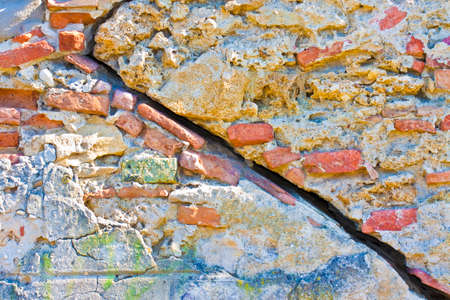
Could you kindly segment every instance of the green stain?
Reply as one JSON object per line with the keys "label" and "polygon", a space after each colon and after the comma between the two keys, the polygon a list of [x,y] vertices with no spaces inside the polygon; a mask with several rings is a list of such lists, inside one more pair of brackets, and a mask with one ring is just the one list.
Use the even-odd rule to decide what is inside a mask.
{"label": "green stain", "polygon": [[107,279],[103,285],[103,289],[106,291],[107,290],[113,285],[114,275],[109,275],[108,274]]}
{"label": "green stain", "polygon": [[41,271],[46,274],[50,274],[50,270],[52,265],[50,255],[49,253],[44,253],[41,257],[40,263],[41,265]]}
{"label": "green stain", "polygon": [[134,181],[138,182],[142,184],[147,183],[176,183],[177,181],[176,177],[177,167],[177,158],[169,158],[157,157],[155,156],[150,158],[141,160],[127,160],[123,161],[121,165],[122,171],[122,181]]}
{"label": "green stain", "polygon": [[126,292],[125,297],[126,300],[136,300],[141,299],[142,296],[151,288],[154,283],[153,281],[149,281],[149,282],[137,285],[138,284],[130,284]]}

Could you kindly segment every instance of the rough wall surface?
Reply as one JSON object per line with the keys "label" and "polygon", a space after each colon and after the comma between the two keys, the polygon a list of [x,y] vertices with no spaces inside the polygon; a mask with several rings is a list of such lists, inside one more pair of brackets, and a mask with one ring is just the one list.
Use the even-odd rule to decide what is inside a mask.
{"label": "rough wall surface", "polygon": [[[1,4],[0,68],[0,299],[423,299],[422,290],[414,289],[407,271],[435,290],[432,295],[450,294],[449,259],[449,146],[450,110],[449,4],[445,1],[291,1],[285,0],[179,1],[51,0]],[[227,141],[243,157],[276,172],[299,187],[323,197],[360,226],[360,230],[388,244],[405,256],[408,269],[398,271],[376,251],[350,235],[340,224],[292,191],[287,191],[249,167],[218,140],[154,104],[153,99]],[[121,80],[93,58],[91,54],[117,72]]]}

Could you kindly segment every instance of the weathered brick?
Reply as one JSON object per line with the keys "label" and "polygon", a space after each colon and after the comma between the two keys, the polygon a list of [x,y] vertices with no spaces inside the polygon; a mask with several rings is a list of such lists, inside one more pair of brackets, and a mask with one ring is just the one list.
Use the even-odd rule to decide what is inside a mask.
{"label": "weathered brick", "polygon": [[72,54],[65,57],[64,60],[72,64],[77,68],[89,74],[96,71],[98,69],[99,65],[93,60],[85,56],[83,56],[75,54]]}
{"label": "weathered brick", "polygon": [[52,120],[48,118],[46,114],[37,114],[32,116],[21,124],[24,126],[31,126],[37,128],[49,130],[48,129],[63,127],[64,125],[62,121],[58,120]]}
{"label": "weathered brick", "polygon": [[425,63],[427,67],[432,69],[441,68],[445,68],[450,67],[450,60],[444,60],[446,59],[441,57],[435,58],[437,57],[432,57],[431,55],[427,55],[425,61]]}
{"label": "weathered brick", "polygon": [[148,158],[140,160],[125,160],[121,162],[122,176],[122,181],[135,181],[142,184],[147,183],[176,183],[177,181],[176,177],[177,169],[177,158],[166,158],[153,156]]}
{"label": "weathered brick", "polygon": [[60,29],[64,28],[69,24],[75,23],[78,24],[82,24],[86,25],[94,23],[95,19],[93,18],[92,17],[90,13],[74,12],[58,12],[56,13],[50,13],[50,19],[49,21],[51,26],[56,29]]}
{"label": "weathered brick", "polygon": [[420,117],[429,116],[441,116],[444,114],[444,110],[442,107],[438,107],[429,105],[427,106],[425,106],[417,107],[417,110],[416,115]]}
{"label": "weathered brick", "polygon": [[178,209],[177,216],[178,222],[183,224],[203,226],[216,227],[220,227],[220,216],[214,208],[200,207],[193,207],[179,206]]}
{"label": "weathered brick", "polygon": [[407,13],[398,9],[398,7],[394,6],[389,8],[384,11],[385,15],[385,17],[384,18],[380,20],[379,25],[380,30],[385,30],[390,29],[397,25],[398,24],[406,17]]}
{"label": "weathered brick", "polygon": [[109,109],[109,98],[99,95],[93,95],[88,93],[69,91],[71,90],[65,90],[51,89],[47,94],[45,100],[46,104],[52,107],[58,108],[64,110],[92,114],[107,116]]}
{"label": "weathered brick", "polygon": [[117,89],[119,90],[115,90],[112,101],[111,106],[120,109],[131,111],[133,110],[136,103],[137,99],[136,95],[134,95],[128,92],[121,90]]}
{"label": "weathered brick", "polygon": [[134,137],[136,137],[140,134],[144,127],[144,123],[133,114],[128,112],[127,112],[123,114],[116,120],[115,125],[129,134]]}
{"label": "weathered brick", "polygon": [[428,185],[435,184],[439,184],[450,183],[450,171],[444,171],[442,172],[428,173],[426,176],[426,181]]}
{"label": "weathered brick", "polygon": [[98,80],[94,86],[91,91],[91,93],[96,94],[109,94],[111,90],[112,86],[107,82],[100,80]]}
{"label": "weathered brick", "polygon": [[7,159],[12,163],[10,164],[15,164],[20,162],[20,157],[24,155],[20,154],[14,154],[0,153],[0,159]]}
{"label": "weathered brick", "polygon": [[450,130],[450,115],[446,115],[444,119],[442,120],[440,124],[440,128],[442,131],[446,131]]}
{"label": "weathered brick", "polygon": [[401,231],[405,227],[409,225],[417,222],[417,208],[408,208],[404,209],[391,209],[376,211],[371,212],[370,217],[366,220],[362,226],[362,232],[367,233],[372,233],[376,231]]}
{"label": "weathered brick", "polygon": [[186,141],[190,143],[194,149],[199,149],[205,144],[205,140],[199,135],[184,127],[173,120],[151,107],[146,104],[139,104],[137,109],[140,115],[145,118],[151,121],[156,123],[180,139]]}
{"label": "weathered brick", "polygon": [[160,130],[153,128],[145,128],[143,136],[145,146],[151,149],[158,151],[163,154],[170,157],[175,155],[177,153],[182,149],[184,145],[180,142],[175,139],[165,136]]}
{"label": "weathered brick", "polygon": [[304,158],[303,165],[309,173],[330,174],[334,174],[352,172],[358,170],[362,165],[362,159],[360,150],[344,150],[329,152],[317,152],[305,155]]}
{"label": "weathered brick", "polygon": [[416,112],[416,107],[414,106],[409,106],[409,107],[398,109],[384,108],[381,113],[381,115],[385,118],[391,118],[403,116],[407,115],[407,114]]}
{"label": "weathered brick", "polygon": [[436,85],[437,87],[443,89],[450,90],[450,69],[441,69],[440,70],[436,70],[435,69],[434,74]]}
{"label": "weathered brick", "polygon": [[263,153],[263,157],[265,161],[269,168],[273,169],[294,161],[298,160],[302,157],[300,153],[294,153],[292,152],[290,147],[277,147],[277,148],[267,151]]}
{"label": "weathered brick", "polygon": [[37,42],[24,45],[20,47],[11,50],[5,51],[0,53],[0,68],[7,68],[16,67],[23,64],[27,63],[31,61],[45,57],[49,55],[55,51],[53,47],[45,40],[42,40]]}
{"label": "weathered brick", "polygon": [[20,113],[17,109],[13,108],[0,107],[0,124],[9,125],[14,125],[16,126],[20,124]]}
{"label": "weathered brick", "polygon": [[304,185],[305,175],[303,171],[299,168],[293,167],[288,170],[285,175],[285,178],[299,187],[303,187]]}
{"label": "weathered brick", "polygon": [[251,124],[236,124],[228,127],[227,132],[230,143],[235,147],[239,147],[247,145],[253,145],[265,143],[273,140],[274,138],[273,128],[270,124],[262,123],[253,123]]}
{"label": "weathered brick", "polygon": [[15,147],[17,147],[19,143],[19,135],[18,131],[15,131],[11,132],[0,132],[0,148]]}
{"label": "weathered brick", "polygon": [[417,60],[415,59],[411,67],[411,71],[412,70],[420,74],[422,73],[425,67],[425,63],[423,61]]}
{"label": "weathered brick", "polygon": [[168,197],[170,191],[167,189],[159,187],[152,189],[147,189],[139,187],[134,186],[130,186],[128,187],[124,187],[120,188],[117,192],[117,195],[121,198],[139,198],[143,197],[147,198],[166,197]]}
{"label": "weathered brick", "polygon": [[47,7],[48,9],[53,11],[57,10],[74,9],[79,9],[83,8],[88,9],[93,9],[97,8],[98,4],[98,0],[73,0],[65,1],[51,0],[47,0]]}
{"label": "weathered brick", "polygon": [[394,126],[398,131],[405,132],[415,131],[418,132],[423,132],[436,133],[435,125],[428,121],[423,120],[407,119],[403,119],[401,120],[395,120],[394,122]]}
{"label": "weathered brick", "polygon": [[45,36],[44,35],[41,30],[40,27],[37,27],[31,30],[31,31],[17,36],[12,39],[13,42],[22,43],[24,43],[30,40],[33,36],[41,37]]}
{"label": "weathered brick", "polygon": [[240,174],[239,170],[234,167],[230,161],[218,157],[213,155],[210,155],[193,151],[183,151],[180,156],[179,161],[180,166],[195,173],[202,174],[208,178],[212,178],[233,185],[237,185],[240,178]]}
{"label": "weathered brick", "polygon": [[83,199],[84,197],[84,201],[86,201],[92,199],[105,199],[112,198],[117,196],[116,190],[112,187],[108,187],[100,190],[96,192],[89,193],[85,193]]}
{"label": "weathered brick", "polygon": [[60,31],[59,34],[59,50],[62,51],[80,51],[84,50],[85,46],[85,40],[84,33],[79,31],[73,30],[71,31]]}
{"label": "weathered brick", "polygon": [[297,54],[296,59],[297,57],[297,62],[303,69],[315,63],[318,59],[328,58],[332,57],[342,52],[344,42],[339,41],[334,43],[329,47],[321,49],[317,47],[312,47],[308,48]]}
{"label": "weathered brick", "polygon": [[411,36],[411,38],[409,42],[407,43],[406,48],[406,54],[420,58],[422,58],[424,54],[424,46],[423,42],[419,39],[417,39],[413,36]]}
{"label": "weathered brick", "polygon": [[35,91],[29,90],[4,89],[3,89],[0,89],[0,107],[22,108],[32,110],[37,110],[37,102],[39,98],[39,93]]}
{"label": "weathered brick", "polygon": [[449,295],[450,295],[450,288],[447,286],[438,282],[438,281],[426,272],[418,268],[410,268],[407,272],[419,278],[422,282],[423,283],[427,285],[443,292]]}

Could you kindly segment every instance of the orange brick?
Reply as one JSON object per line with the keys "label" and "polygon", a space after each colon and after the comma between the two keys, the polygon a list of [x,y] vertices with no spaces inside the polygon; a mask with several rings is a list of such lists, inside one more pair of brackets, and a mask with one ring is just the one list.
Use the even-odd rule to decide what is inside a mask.
{"label": "orange brick", "polygon": [[430,173],[426,175],[426,181],[428,185],[435,184],[439,184],[450,183],[450,171],[442,171],[444,172],[440,172]]}
{"label": "orange brick", "polygon": [[183,151],[179,158],[179,162],[180,166],[195,173],[201,174],[208,178],[212,178],[233,185],[237,185],[240,178],[240,174],[239,170],[234,167],[230,161],[218,157],[213,155],[210,155],[193,151]]}
{"label": "orange brick", "polygon": [[11,132],[0,132],[0,148],[15,147],[17,147],[19,143],[19,135],[18,131],[15,131]]}
{"label": "orange brick", "polygon": [[289,181],[293,183],[299,187],[303,187],[304,185],[305,176],[303,171],[299,168],[293,167],[295,168],[291,168],[286,172],[285,176]]}
{"label": "orange brick", "polygon": [[263,157],[266,163],[269,167],[269,168],[274,169],[281,166],[291,162],[294,161],[298,160],[302,157],[300,153],[295,153],[291,152],[291,148],[289,147],[278,147],[274,149],[267,151],[263,153]]}
{"label": "orange brick", "polygon": [[450,69],[439,69],[441,70],[436,70],[435,69],[434,74],[436,85],[439,88],[450,90]]}
{"label": "orange brick", "polygon": [[329,47],[322,49],[316,47],[312,47],[308,48],[297,54],[297,62],[303,69],[311,65],[316,61],[321,58],[332,57],[342,52],[344,42],[340,41],[335,42]]}
{"label": "orange brick", "polygon": [[424,54],[424,46],[423,42],[419,39],[417,39],[413,36],[411,36],[411,38],[407,45],[406,46],[406,54],[420,58],[422,58]]}
{"label": "orange brick", "polygon": [[9,125],[14,125],[16,126],[20,124],[20,113],[17,109],[13,108],[0,107],[0,124]]}
{"label": "orange brick", "polygon": [[440,124],[440,128],[442,131],[446,131],[450,130],[450,115],[447,115]]}
{"label": "orange brick", "polygon": [[373,211],[370,216],[362,226],[362,233],[372,233],[376,231],[401,231],[405,227],[409,225],[417,222],[417,208],[408,208],[406,209],[390,209],[377,211]]}
{"label": "orange brick", "polygon": [[109,94],[111,90],[111,84],[110,84],[107,82],[100,80],[98,80],[94,86],[91,91],[91,93],[96,94]]}
{"label": "orange brick", "polygon": [[416,268],[410,268],[412,269],[408,269],[408,272],[413,275],[419,278],[422,282],[422,283],[441,291],[447,294],[448,295],[450,295],[450,288],[447,286],[440,283],[434,278],[424,271],[420,269]]}
{"label": "orange brick", "polygon": [[394,126],[398,131],[405,132],[415,131],[418,132],[423,132],[436,133],[435,125],[428,121],[423,120],[407,119],[403,119],[401,120],[395,120],[394,122]]}
{"label": "orange brick", "polygon": [[380,30],[385,30],[390,29],[397,25],[398,24],[406,17],[407,13],[398,9],[398,7],[394,6],[389,8],[384,11],[386,16],[381,21],[380,19],[379,26]]}
{"label": "orange brick", "polygon": [[47,130],[50,129],[62,127],[64,126],[63,122],[59,120],[52,120],[48,118],[46,114],[36,114],[31,117],[25,121],[24,121],[22,125],[27,126],[31,126],[36,128],[45,129]]}
{"label": "orange brick", "polygon": [[84,50],[85,46],[85,40],[84,33],[83,33],[79,31],[71,30],[73,31],[60,31],[59,34],[59,50],[62,51],[80,51]]}
{"label": "orange brick", "polygon": [[200,207],[193,207],[179,206],[178,209],[177,216],[178,222],[183,224],[203,226],[216,227],[220,227],[220,216],[214,208]]}
{"label": "orange brick", "polygon": [[180,139],[186,141],[190,143],[194,149],[200,149],[205,144],[205,140],[199,135],[184,127],[155,109],[146,104],[139,104],[137,110],[141,116],[151,121],[156,123]]}
{"label": "orange brick", "polygon": [[98,69],[99,65],[93,60],[88,57],[75,54],[65,56],[64,60],[72,64],[77,68],[89,74],[96,71]]}
{"label": "orange brick", "polygon": [[37,42],[24,45],[18,48],[6,51],[0,53],[0,68],[5,68],[16,67],[23,64],[27,63],[31,61],[45,57],[49,55],[55,51],[53,47],[45,40],[42,40]]}
{"label": "orange brick", "polygon": [[30,31],[30,32],[19,35],[13,38],[12,41],[15,42],[20,43],[24,43],[30,40],[33,36],[41,37],[45,36],[44,35],[40,29],[40,27],[37,27]]}
{"label": "orange brick", "polygon": [[411,71],[412,70],[420,74],[422,73],[425,67],[425,63],[423,61],[417,60],[415,59],[411,67]]}
{"label": "orange brick", "polygon": [[89,9],[93,9],[97,8],[98,4],[98,0],[75,0],[63,1],[51,0],[47,0],[47,8],[52,11],[56,10],[73,9],[79,9],[84,8]]}
{"label": "orange brick", "polygon": [[128,112],[123,114],[116,120],[115,125],[129,134],[134,137],[136,137],[140,134],[144,127],[144,123],[133,114]]}
{"label": "orange brick", "polygon": [[57,29],[61,29],[66,27],[69,24],[75,23],[78,24],[82,24],[86,25],[94,23],[95,19],[93,19],[91,15],[89,13],[73,12],[63,12],[59,13],[50,13],[50,24],[53,28]]}
{"label": "orange brick", "polygon": [[5,89],[0,89],[0,107],[22,108],[32,110],[37,110],[37,102],[39,98],[39,93],[35,91],[27,90]]}
{"label": "orange brick", "polygon": [[252,124],[236,124],[228,127],[227,132],[230,143],[235,147],[241,147],[247,145],[253,145],[265,143],[273,140],[274,138],[273,128],[270,124],[262,123],[254,123]]}
{"label": "orange brick", "polygon": [[121,90],[117,89],[119,90],[115,90],[112,101],[111,106],[120,109],[131,111],[133,110],[136,103],[137,99],[136,95],[134,95],[128,92]]}
{"label": "orange brick", "polygon": [[85,193],[83,199],[84,197],[84,201],[86,201],[90,199],[105,199],[112,198],[117,196],[116,190],[112,187],[108,187],[96,192],[90,193]]}
{"label": "orange brick", "polygon": [[175,155],[177,153],[182,149],[184,145],[180,142],[175,139],[170,138],[164,135],[160,130],[153,128],[145,128],[143,136],[145,146],[151,149],[158,151],[163,154],[170,157]]}
{"label": "orange brick", "polygon": [[0,159],[7,159],[12,163],[10,164],[15,164],[20,162],[20,157],[24,155],[20,154],[1,154],[0,152]]}
{"label": "orange brick", "polygon": [[118,190],[117,195],[121,198],[140,198],[142,197],[147,198],[168,197],[170,191],[164,188],[156,187],[158,188],[152,189],[147,189],[139,187],[131,186],[129,187],[123,187]]}
{"label": "orange brick", "polygon": [[358,170],[362,165],[362,161],[361,152],[358,150],[339,150],[341,151],[327,152],[317,152],[305,155],[304,158],[303,165],[309,173],[330,174],[334,174],[352,172]]}
{"label": "orange brick", "polygon": [[93,95],[88,93],[69,91],[71,90],[61,91],[56,90],[52,90],[48,93],[47,93],[45,101],[47,105],[64,110],[98,115],[107,116],[109,111],[109,98],[99,95]]}

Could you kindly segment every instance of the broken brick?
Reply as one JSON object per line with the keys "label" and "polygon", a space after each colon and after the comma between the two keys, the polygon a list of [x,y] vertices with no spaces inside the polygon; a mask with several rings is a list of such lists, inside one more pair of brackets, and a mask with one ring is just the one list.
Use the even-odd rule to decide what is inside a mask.
{"label": "broken brick", "polygon": [[202,174],[208,178],[212,178],[233,185],[237,185],[240,178],[240,174],[239,170],[234,167],[230,161],[218,157],[213,155],[210,155],[193,151],[186,151],[188,150],[182,152],[180,156],[179,161],[180,166],[195,173]]}
{"label": "broken brick", "polygon": [[411,38],[409,42],[407,43],[406,48],[406,54],[419,58],[422,58],[424,54],[424,46],[423,42],[419,39],[417,39],[413,36],[411,36]]}
{"label": "broken brick", "polygon": [[59,50],[62,51],[80,51],[84,50],[85,46],[85,40],[84,33],[83,33],[79,31],[74,30],[70,31],[60,31],[59,34]]}
{"label": "broken brick", "polygon": [[98,4],[98,0],[75,0],[63,1],[51,0],[47,0],[47,8],[52,11],[56,10],[73,9],[93,9],[97,8]]}
{"label": "broken brick", "polygon": [[96,71],[98,69],[99,65],[93,60],[85,56],[83,56],[75,54],[72,54],[65,57],[64,60],[72,64],[77,68],[89,74]]}
{"label": "broken brick", "polygon": [[178,209],[177,216],[178,222],[183,224],[203,226],[216,227],[220,227],[220,216],[214,208],[202,207],[193,207],[179,206]]}
{"label": "broken brick", "polygon": [[105,188],[96,192],[89,193],[85,193],[83,199],[84,197],[84,201],[91,199],[105,199],[112,198],[117,196],[116,190],[112,187],[107,187],[109,188]]}
{"label": "broken brick", "polygon": [[416,112],[416,107],[414,106],[408,106],[408,107],[400,109],[384,108],[381,113],[381,115],[385,118],[391,118],[403,116],[410,114],[408,113],[412,113]]}
{"label": "broken brick", "polygon": [[59,120],[52,120],[48,118],[46,114],[36,114],[31,117],[25,121],[24,121],[22,125],[26,126],[30,126],[41,129],[45,129],[45,130],[62,127],[64,126],[63,122]]}
{"label": "broken brick", "polygon": [[39,98],[39,93],[35,91],[27,90],[5,89],[0,89],[0,107],[22,108],[32,110],[37,110],[37,102]]}
{"label": "broken brick", "polygon": [[420,74],[422,73],[425,67],[425,63],[423,61],[417,60],[415,59],[411,67],[411,71],[412,70]]}
{"label": "broken brick", "polygon": [[41,37],[45,36],[44,35],[40,29],[40,27],[37,27],[31,30],[31,31],[17,36],[12,39],[13,42],[22,43],[24,43],[30,40],[33,36]]}
{"label": "broken brick", "polygon": [[260,144],[272,141],[274,138],[273,128],[270,124],[262,123],[253,123],[251,124],[236,124],[228,127],[227,132],[230,143],[235,147],[240,147],[248,145],[253,145]]}
{"label": "broken brick", "polygon": [[64,12],[58,13],[60,12],[56,13],[50,13],[50,19],[49,21],[51,26],[56,29],[60,29],[64,28],[69,24],[75,23],[76,24],[82,24],[86,25],[94,23],[95,19],[93,18],[92,17],[90,13],[74,12]]}
{"label": "broken brick", "polygon": [[305,176],[303,171],[299,168],[293,167],[288,170],[285,175],[285,178],[299,187],[303,187],[304,185]]}
{"label": "broken brick", "polygon": [[154,189],[147,189],[139,187],[134,186],[130,186],[128,187],[124,187],[120,188],[117,192],[118,197],[123,198],[130,198],[128,199],[145,197],[146,198],[167,197],[169,196],[169,190],[162,188],[158,187]]}
{"label": "broken brick", "polygon": [[155,109],[146,104],[139,104],[137,109],[140,115],[145,118],[151,121],[156,123],[180,139],[186,141],[190,143],[194,149],[199,149],[205,144],[205,140],[202,137],[186,128],[176,122]]}
{"label": "broken brick", "polygon": [[89,114],[93,114],[98,115],[107,116],[109,111],[109,98],[99,95],[93,95],[88,93],[78,92],[67,90],[60,91],[55,89],[48,92],[45,99],[46,104],[52,107],[54,107],[62,110],[78,112]]}
{"label": "broken brick", "polygon": [[450,115],[446,115],[445,117],[440,124],[440,128],[442,131],[446,131],[450,130]]}
{"label": "broken brick", "polygon": [[107,82],[100,80],[98,80],[94,86],[91,91],[91,93],[96,94],[109,94],[111,90],[112,86]]}
{"label": "broken brick", "polygon": [[435,184],[439,184],[450,183],[450,171],[444,171],[442,172],[428,173],[426,176],[426,182],[428,185]]}
{"label": "broken brick", "polygon": [[22,238],[25,234],[25,230],[24,226],[20,226],[19,231],[20,231],[20,235]]}
{"label": "broken brick", "polygon": [[113,99],[111,105],[112,107],[125,110],[132,111],[136,103],[137,99],[136,95],[134,95],[128,92],[119,89],[114,91]]}
{"label": "broken brick", "polygon": [[408,273],[412,274],[420,279],[422,283],[441,291],[449,295],[450,295],[450,288],[440,283],[434,278],[426,272],[418,268],[410,268],[409,270],[408,268]]}
{"label": "broken brick", "polygon": [[18,48],[13,49],[5,51],[0,53],[0,68],[5,68],[16,67],[23,64],[27,63],[31,61],[45,57],[49,55],[55,51],[53,47],[45,40],[42,40],[37,42],[24,45]]}
{"label": "broken brick", "polygon": [[20,124],[20,113],[17,109],[13,108],[0,107],[0,124],[9,125],[14,125],[16,126]]}
{"label": "broken brick", "polygon": [[366,220],[362,226],[362,233],[372,233],[376,231],[401,231],[405,227],[409,225],[417,222],[417,208],[408,208],[404,209],[391,209],[376,211],[371,212],[370,217]]}
{"label": "broken brick", "polygon": [[120,115],[120,117],[115,121],[115,125],[129,134],[134,137],[136,137],[140,134],[144,127],[144,123],[133,114],[128,112],[125,113]]}
{"label": "broken brick", "polygon": [[398,24],[406,17],[407,13],[398,9],[398,7],[394,6],[385,10],[384,12],[386,16],[382,19],[380,20],[379,25],[380,30],[385,30],[390,29],[392,28]]}
{"label": "broken brick", "polygon": [[17,147],[19,143],[19,135],[18,131],[15,131],[11,132],[0,132],[0,148],[15,147]]}
{"label": "broken brick", "polygon": [[342,52],[344,42],[340,41],[334,42],[331,46],[323,49],[316,47],[311,47],[306,49],[301,52],[297,53],[296,59],[298,64],[303,68],[305,68],[313,64],[313,63],[321,58],[332,57]]}
{"label": "broken brick", "polygon": [[180,142],[175,139],[165,136],[160,130],[153,128],[145,128],[143,136],[145,146],[151,149],[158,151],[167,156],[172,157],[182,149],[184,145]]}
{"label": "broken brick", "polygon": [[269,168],[274,169],[281,166],[291,162],[294,161],[298,160],[302,157],[300,153],[295,153],[291,152],[291,148],[289,147],[278,147],[274,149],[267,151],[263,153],[263,157],[266,163],[269,167]]}
{"label": "broken brick", "polygon": [[436,85],[437,87],[443,89],[450,90],[450,69],[441,69],[440,70],[436,70],[435,69],[434,74]]}
{"label": "broken brick", "polygon": [[362,159],[360,150],[355,150],[344,150],[329,152],[317,152],[305,155],[304,158],[303,165],[310,173],[333,174],[344,173],[356,171],[362,166]]}
{"label": "broken brick", "polygon": [[403,119],[401,120],[395,120],[394,122],[394,126],[398,131],[405,132],[415,131],[418,132],[423,132],[436,133],[435,125],[428,121],[423,120],[407,119]]}

